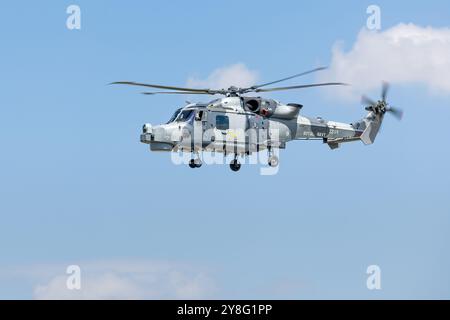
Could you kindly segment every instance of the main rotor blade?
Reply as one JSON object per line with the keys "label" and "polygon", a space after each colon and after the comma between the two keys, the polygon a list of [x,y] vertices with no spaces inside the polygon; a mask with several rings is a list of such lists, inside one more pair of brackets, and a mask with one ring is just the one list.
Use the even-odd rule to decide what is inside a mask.
{"label": "main rotor blade", "polygon": [[317,68],[304,72],[291,76],[278,80],[262,84],[253,86],[249,88],[245,88],[248,89],[255,89],[260,88],[265,86],[270,85],[284,81],[288,80],[305,75],[322,70],[327,69],[327,67],[321,67]]}
{"label": "main rotor blade", "polygon": [[389,83],[385,82],[383,82],[382,91],[381,95],[382,101],[386,101],[387,94],[389,89]]}
{"label": "main rotor blade", "polygon": [[361,100],[362,104],[367,105],[373,106],[377,104],[376,102],[364,95],[361,98]]}
{"label": "main rotor blade", "polygon": [[279,87],[263,89],[256,89],[255,92],[267,92],[278,91],[296,89],[300,89],[313,87],[328,86],[349,85],[345,83],[319,83],[317,84],[312,84],[302,85],[283,87]]}
{"label": "main rotor blade", "polygon": [[210,93],[208,92],[213,91],[215,90],[205,89],[199,89],[187,88],[170,86],[158,85],[141,83],[124,81],[119,81],[121,82],[113,82],[110,84],[122,84],[127,85],[138,86],[154,88],[160,89],[175,90],[186,91]]}
{"label": "main rotor blade", "polygon": [[213,93],[200,92],[196,92],[186,91],[187,92],[179,91],[162,91],[160,92],[141,92],[141,94],[148,95],[165,94],[200,94],[209,95],[209,94],[213,95]]}

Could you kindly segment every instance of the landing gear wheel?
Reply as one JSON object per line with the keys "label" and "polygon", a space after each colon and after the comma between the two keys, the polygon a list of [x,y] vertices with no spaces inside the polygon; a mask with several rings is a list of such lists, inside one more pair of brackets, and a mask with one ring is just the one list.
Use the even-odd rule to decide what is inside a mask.
{"label": "landing gear wheel", "polygon": [[239,171],[241,167],[241,164],[239,163],[237,159],[236,159],[232,161],[231,161],[230,165],[230,169],[235,172]]}
{"label": "landing gear wheel", "polygon": [[277,167],[279,163],[279,160],[277,156],[270,156],[268,160],[268,165],[272,167]]}
{"label": "landing gear wheel", "polygon": [[197,167],[195,163],[195,160],[193,159],[192,158],[189,162],[189,167],[192,168],[196,168]]}
{"label": "landing gear wheel", "polygon": [[194,164],[196,168],[200,168],[202,165],[202,161],[199,159],[195,159],[194,162]]}

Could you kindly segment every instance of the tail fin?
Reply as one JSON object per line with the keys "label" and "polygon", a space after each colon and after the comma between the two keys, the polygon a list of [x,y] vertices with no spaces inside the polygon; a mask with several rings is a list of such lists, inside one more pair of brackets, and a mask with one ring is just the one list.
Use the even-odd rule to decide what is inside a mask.
{"label": "tail fin", "polygon": [[360,137],[361,141],[366,145],[373,144],[378,133],[382,123],[383,119],[383,114],[375,114],[374,112],[370,112],[361,122],[363,128],[365,125],[365,129]]}

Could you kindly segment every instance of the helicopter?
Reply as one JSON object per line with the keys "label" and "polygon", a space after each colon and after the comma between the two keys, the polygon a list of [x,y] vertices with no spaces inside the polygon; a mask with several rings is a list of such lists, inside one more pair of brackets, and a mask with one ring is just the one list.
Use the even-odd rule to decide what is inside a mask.
{"label": "helicopter", "polygon": [[338,149],[342,143],[361,141],[366,145],[373,144],[386,113],[390,113],[400,120],[404,112],[389,105],[386,100],[389,87],[388,83],[383,81],[381,99],[376,101],[363,95],[362,100],[368,113],[364,118],[352,123],[345,123],[325,120],[320,117],[307,117],[299,114],[304,105],[297,103],[282,103],[276,100],[257,96],[248,96],[249,93],[260,93],[328,86],[342,86],[348,84],[339,82],[318,83],[279,87],[267,87],[275,84],[325,69],[325,66],[273,81],[244,88],[232,86],[226,89],[190,88],[125,81],[114,82],[110,84],[126,85],[165,90],[161,91],[141,92],[145,95],[168,94],[197,95],[218,95],[223,96],[206,103],[188,103],[183,107],[177,109],[167,123],[154,126],[148,123],[143,125],[139,141],[150,146],[150,151],[177,152],[191,152],[191,158],[188,164],[190,168],[200,168],[202,164],[199,153],[204,151],[221,152],[226,156],[234,153],[234,158],[229,164],[232,171],[239,171],[241,167],[240,157],[264,150],[268,152],[268,165],[272,167],[278,166],[279,160],[274,151],[286,148],[286,143],[295,140],[321,140],[332,149]]}

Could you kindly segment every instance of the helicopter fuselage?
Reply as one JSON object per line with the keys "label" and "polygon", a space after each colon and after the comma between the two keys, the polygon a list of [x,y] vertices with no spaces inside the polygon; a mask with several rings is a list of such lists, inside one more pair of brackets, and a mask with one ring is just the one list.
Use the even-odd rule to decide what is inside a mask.
{"label": "helicopter fuselage", "polygon": [[233,153],[237,155],[250,154],[261,150],[275,148],[285,149],[287,141],[296,140],[322,140],[333,149],[337,148],[340,143],[359,140],[366,127],[365,121],[349,124],[325,120],[319,117],[311,118],[300,115],[301,104],[283,104],[275,100],[256,97],[242,97],[236,96],[217,99],[205,104],[200,103],[190,104],[177,110],[174,115],[168,123],[155,126],[145,123],[141,137],[141,142],[149,144],[152,151],[176,151],[191,152],[210,151],[228,153]]}

